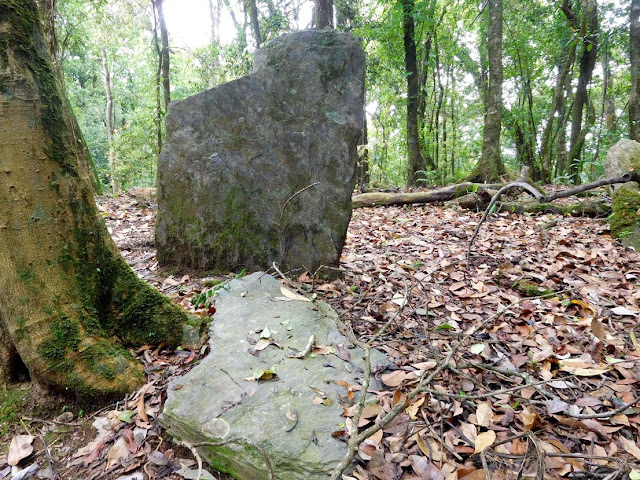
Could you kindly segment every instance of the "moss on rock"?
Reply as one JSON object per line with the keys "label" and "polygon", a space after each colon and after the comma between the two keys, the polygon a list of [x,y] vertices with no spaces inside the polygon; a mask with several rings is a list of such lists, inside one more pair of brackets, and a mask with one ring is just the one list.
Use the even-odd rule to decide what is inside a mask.
{"label": "moss on rock", "polygon": [[634,247],[638,251],[640,251],[640,191],[637,184],[626,184],[616,190],[613,196],[613,213],[610,219],[611,231],[612,236],[621,240],[623,244]]}

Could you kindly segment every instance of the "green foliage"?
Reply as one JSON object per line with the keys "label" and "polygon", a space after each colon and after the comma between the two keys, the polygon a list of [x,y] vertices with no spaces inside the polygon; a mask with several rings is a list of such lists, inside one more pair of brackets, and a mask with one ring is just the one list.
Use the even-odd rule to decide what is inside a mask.
{"label": "green foliage", "polygon": [[11,426],[19,422],[24,405],[29,393],[13,385],[3,385],[0,389],[0,437],[6,434]]}
{"label": "green foliage", "polygon": [[[117,161],[115,175],[123,187],[155,185],[158,150],[157,121],[164,122],[164,111],[158,117],[156,79],[158,60],[154,42],[150,2],[59,0],[58,33],[61,47],[59,63],[64,69],[68,94],[102,179],[109,182],[108,149],[105,121],[105,101],[101,48],[105,48],[112,75],[115,116],[115,150]],[[467,0],[416,0],[413,12],[420,78],[425,80],[420,95],[420,145],[424,156],[433,159],[437,169],[422,173],[424,186],[437,186],[462,179],[473,169],[481,155],[484,108],[483,94],[487,79],[487,13],[479,15],[479,2]],[[509,0],[504,7],[503,63],[504,67],[502,153],[505,164],[514,172],[527,163],[535,174],[541,165],[541,135],[550,117],[556,78],[571,46],[576,46],[578,63],[583,43],[555,2],[544,0]],[[401,2],[337,0],[338,17],[345,17],[340,27],[361,38],[367,55],[367,107],[369,172],[372,186],[404,185],[407,165],[406,126],[406,83]],[[600,67],[590,84],[590,104],[598,119],[587,135],[578,166],[583,183],[601,175],[606,150],[629,131],[625,107],[630,89],[628,38],[628,3],[599,2],[602,31],[598,37],[599,67],[606,56],[611,73],[606,93],[613,106],[613,117],[605,118],[604,78]],[[172,100],[178,100],[246,74],[251,70],[252,32],[242,3],[231,0],[229,4],[242,28],[231,43],[212,43],[193,49],[175,46],[170,38]],[[299,26],[303,2],[257,1],[262,41],[268,41]],[[566,181],[561,149],[567,150],[567,119],[559,116],[553,124],[551,158],[557,183]],[[571,107],[573,92],[567,97],[565,115]],[[578,71],[577,63],[572,70],[574,82]]]}
{"label": "green foliage", "polygon": [[[213,303],[215,296],[222,290],[228,290],[231,279],[226,281],[219,283],[199,293],[194,295],[191,299],[191,304],[197,307],[197,308],[203,306],[206,308],[210,307]],[[234,279],[239,279],[246,275],[246,270],[243,270],[234,277]]]}

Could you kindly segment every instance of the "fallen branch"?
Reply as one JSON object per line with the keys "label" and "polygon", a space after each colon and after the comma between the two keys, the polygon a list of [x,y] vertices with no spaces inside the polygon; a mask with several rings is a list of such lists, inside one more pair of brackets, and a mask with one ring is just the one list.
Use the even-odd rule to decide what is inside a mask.
{"label": "fallen branch", "polygon": [[457,198],[475,191],[480,188],[491,189],[499,188],[502,184],[490,185],[480,184],[469,182],[453,185],[436,190],[405,193],[372,192],[356,195],[352,197],[352,208],[411,204],[432,203],[450,200]]}
{"label": "fallen branch", "polygon": [[494,195],[486,209],[480,221],[476,227],[468,245],[467,258],[467,264],[469,265],[472,247],[482,225],[496,203],[503,194],[510,189],[521,188],[534,197],[540,203],[548,203],[557,199],[567,197],[603,186],[624,183],[632,181],[640,182],[640,174],[635,171],[631,171],[618,176],[600,180],[549,195],[545,195],[541,193],[534,187],[522,179],[504,186]]}

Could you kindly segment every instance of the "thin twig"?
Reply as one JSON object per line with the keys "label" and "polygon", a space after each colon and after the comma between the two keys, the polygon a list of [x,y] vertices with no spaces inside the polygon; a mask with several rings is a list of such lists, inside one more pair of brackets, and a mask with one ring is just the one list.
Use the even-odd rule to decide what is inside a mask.
{"label": "thin twig", "polygon": [[577,419],[599,419],[608,418],[612,416],[616,415],[635,405],[640,401],[640,397],[636,397],[636,398],[629,402],[611,411],[594,414],[573,414],[566,412],[563,414],[566,416]]}
{"label": "thin twig", "polygon": [[203,464],[202,459],[198,452],[197,452],[196,448],[189,443],[183,440],[184,441],[177,441],[176,443],[181,446],[185,447],[190,450],[193,455],[197,461],[198,467],[196,478],[196,480],[200,480],[202,477]]}
{"label": "thin twig", "polygon": [[287,206],[290,202],[292,200],[297,196],[310,188],[319,184],[321,182],[315,182],[315,183],[308,185],[305,187],[299,190],[289,197],[284,204],[281,210],[281,214],[279,218],[278,225],[280,225],[281,224],[284,213]]}
{"label": "thin twig", "polygon": [[287,357],[290,358],[304,359],[311,351],[316,342],[316,337],[313,333],[310,337],[308,342],[306,346],[303,351],[296,353],[298,354],[290,355],[288,353]]}

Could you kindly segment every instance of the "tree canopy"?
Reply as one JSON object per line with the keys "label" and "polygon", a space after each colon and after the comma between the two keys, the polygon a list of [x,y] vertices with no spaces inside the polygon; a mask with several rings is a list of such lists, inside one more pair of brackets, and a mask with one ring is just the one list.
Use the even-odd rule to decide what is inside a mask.
{"label": "tree canopy", "polygon": [[[439,185],[467,178],[482,159],[491,157],[512,172],[529,165],[534,177],[545,182],[584,182],[599,177],[607,148],[621,137],[633,136],[630,118],[637,114],[637,83],[632,77],[638,62],[630,28],[634,26],[630,0],[510,0],[483,2],[476,0],[423,0],[396,2],[373,0],[318,2],[313,9],[304,1],[258,0],[247,2],[212,0],[199,2],[210,26],[202,27],[196,43],[182,40],[192,13],[194,25],[198,11],[185,9],[177,19],[173,0],[140,2],[131,0],[96,1],[58,0],[57,24],[58,34],[57,63],[64,72],[67,91],[103,181],[113,187],[154,186],[157,155],[161,148],[166,98],[177,100],[250,72],[253,49],[282,33],[315,26],[343,29],[361,38],[367,53],[367,141],[362,150],[371,186]],[[163,5],[168,32],[165,46],[160,13]],[[506,173],[501,165],[496,164],[489,181]],[[496,88],[491,81],[499,66],[503,77]],[[500,93],[502,107],[495,106]]]}

